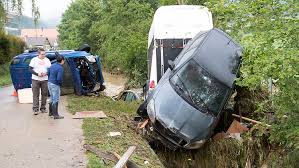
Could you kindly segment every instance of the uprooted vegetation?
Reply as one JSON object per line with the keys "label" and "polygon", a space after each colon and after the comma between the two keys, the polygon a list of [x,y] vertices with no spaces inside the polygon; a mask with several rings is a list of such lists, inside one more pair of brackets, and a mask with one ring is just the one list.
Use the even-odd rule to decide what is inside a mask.
{"label": "uprooted vegetation", "polygon": [[164,164],[164,166],[169,168],[172,167],[188,168],[189,167],[195,168],[214,167],[220,168],[224,167],[229,168],[245,167],[251,165],[251,167],[260,167],[264,166],[273,167],[296,167],[296,162],[295,158],[296,153],[288,154],[287,155],[287,151],[281,150],[283,149],[271,150],[267,149],[267,146],[261,145],[259,144],[260,142],[254,140],[246,141],[242,143],[236,140],[232,139],[226,139],[219,141],[213,141],[209,142],[204,146],[200,149],[191,151],[187,151],[179,150],[181,151],[172,152],[166,149],[164,150],[158,150],[157,153],[159,157]]}

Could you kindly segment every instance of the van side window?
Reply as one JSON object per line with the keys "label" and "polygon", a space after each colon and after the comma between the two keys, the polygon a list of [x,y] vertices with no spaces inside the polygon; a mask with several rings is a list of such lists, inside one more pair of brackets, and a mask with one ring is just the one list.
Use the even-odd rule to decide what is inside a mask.
{"label": "van side window", "polygon": [[30,62],[32,58],[27,58],[24,60],[24,64],[30,64]]}
{"label": "van side window", "polygon": [[19,64],[20,63],[20,59],[18,58],[14,58],[16,59],[13,59],[11,63],[12,65]]}

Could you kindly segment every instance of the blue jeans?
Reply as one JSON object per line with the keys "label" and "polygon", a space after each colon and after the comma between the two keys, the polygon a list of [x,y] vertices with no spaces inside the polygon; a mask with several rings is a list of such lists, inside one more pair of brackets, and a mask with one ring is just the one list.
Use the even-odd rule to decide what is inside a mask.
{"label": "blue jeans", "polygon": [[50,101],[53,105],[54,104],[59,102],[60,94],[60,86],[54,84],[50,82],[48,82],[48,88],[50,95]]}

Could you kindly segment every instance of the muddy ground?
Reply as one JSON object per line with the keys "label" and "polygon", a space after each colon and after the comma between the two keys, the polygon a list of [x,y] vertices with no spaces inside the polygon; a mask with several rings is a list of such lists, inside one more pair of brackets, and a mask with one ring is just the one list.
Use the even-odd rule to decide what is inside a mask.
{"label": "muddy ground", "polygon": [[17,98],[12,96],[13,88],[12,86],[8,87],[0,88],[0,167],[7,168],[80,168],[86,167],[86,158],[83,147],[83,135],[81,127],[82,121],[72,119],[70,114],[65,110],[66,101],[64,96],[59,107],[60,113],[66,118],[62,120],[54,120],[46,114],[40,114],[34,117],[32,110],[32,104],[19,104]]}

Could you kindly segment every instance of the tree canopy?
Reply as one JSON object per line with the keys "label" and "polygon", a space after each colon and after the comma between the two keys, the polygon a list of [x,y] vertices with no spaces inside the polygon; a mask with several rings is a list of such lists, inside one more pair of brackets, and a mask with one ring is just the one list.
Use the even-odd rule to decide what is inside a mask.
{"label": "tree canopy", "polygon": [[[23,1],[24,0],[0,0],[0,29],[3,28],[4,24],[6,21],[6,14],[9,12],[15,12],[20,15],[22,15]],[[37,5],[36,4],[36,0],[31,0],[32,6],[32,16],[34,20],[35,24],[37,24],[37,22],[40,16],[39,10]]]}

